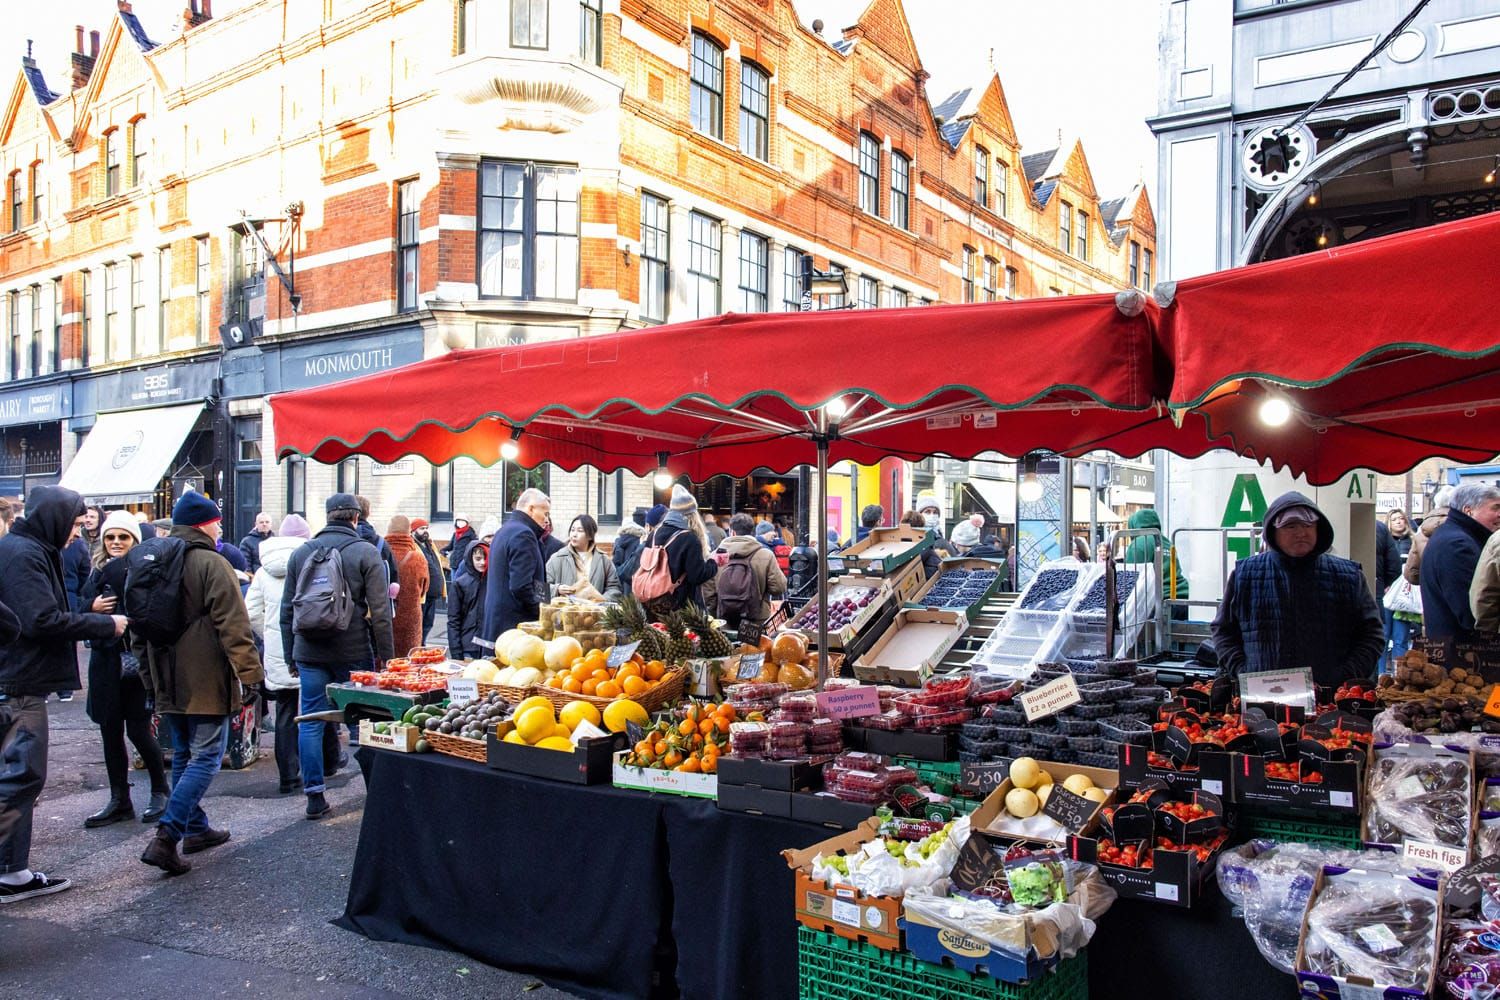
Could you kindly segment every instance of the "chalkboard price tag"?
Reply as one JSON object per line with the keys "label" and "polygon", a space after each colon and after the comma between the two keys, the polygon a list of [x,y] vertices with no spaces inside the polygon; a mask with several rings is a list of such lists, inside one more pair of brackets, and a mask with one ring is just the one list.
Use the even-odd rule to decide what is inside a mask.
{"label": "chalkboard price tag", "polygon": [[453,678],[448,681],[448,691],[450,703],[455,705],[478,700],[479,696],[478,681],[474,679]]}
{"label": "chalkboard price tag", "polygon": [[646,738],[646,730],[638,723],[632,720],[627,720],[626,727],[627,736],[631,747],[633,747]]}
{"label": "chalkboard price tag", "polygon": [[763,652],[742,654],[736,675],[739,680],[746,681],[752,680],[757,677],[764,665],[765,656]]}
{"label": "chalkboard price tag", "polygon": [[617,668],[628,662],[640,644],[639,641],[612,647],[607,659],[607,666],[612,669]]}
{"label": "chalkboard price tag", "polygon": [[1044,815],[1049,816],[1072,833],[1077,833],[1084,828],[1097,810],[1100,804],[1082,796],[1073,793],[1060,784],[1055,784],[1043,808]]}
{"label": "chalkboard price tag", "polygon": [[961,767],[960,786],[986,796],[1007,780],[1009,776],[1009,762],[992,762],[972,763],[964,762]]}

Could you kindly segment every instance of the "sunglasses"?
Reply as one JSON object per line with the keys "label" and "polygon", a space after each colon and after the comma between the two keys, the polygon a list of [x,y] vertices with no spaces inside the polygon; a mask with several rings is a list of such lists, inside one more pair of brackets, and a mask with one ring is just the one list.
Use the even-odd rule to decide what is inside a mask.
{"label": "sunglasses", "polygon": [[128,533],[118,532],[110,532],[103,535],[103,540],[107,542],[112,542],[134,541],[134,537]]}

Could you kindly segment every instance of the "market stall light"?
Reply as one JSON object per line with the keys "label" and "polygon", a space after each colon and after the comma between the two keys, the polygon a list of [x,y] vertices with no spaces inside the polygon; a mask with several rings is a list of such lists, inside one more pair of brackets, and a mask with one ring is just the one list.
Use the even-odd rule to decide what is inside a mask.
{"label": "market stall light", "polygon": [[1497,178],[1497,173],[1500,173],[1500,154],[1496,154],[1495,158],[1490,168],[1484,177],[1484,183],[1489,184],[1494,184]]}
{"label": "market stall light", "polygon": [[841,420],[848,414],[848,405],[842,397],[836,397],[825,405],[824,410],[829,420],[836,423]]}
{"label": "market stall light", "polygon": [[663,491],[670,489],[673,485],[674,479],[667,467],[668,454],[664,452],[658,452],[658,468],[653,477],[653,485],[656,490]]}
{"label": "market stall light", "polygon": [[1321,195],[1321,183],[1318,181],[1313,181],[1311,191],[1307,199],[1308,206],[1316,206],[1319,202]]}
{"label": "market stall light", "polygon": [[1284,426],[1291,418],[1293,411],[1291,404],[1284,398],[1280,396],[1272,396],[1263,401],[1259,409],[1258,416],[1262,423],[1270,427],[1277,427]]}
{"label": "market stall light", "polygon": [[1023,502],[1034,503],[1041,499],[1044,493],[1044,489],[1035,472],[1029,472],[1024,475],[1017,489],[1017,495]]}
{"label": "market stall light", "polygon": [[500,456],[504,461],[515,462],[519,456],[519,439],[524,429],[518,426],[512,429],[510,438],[502,443],[499,449]]}

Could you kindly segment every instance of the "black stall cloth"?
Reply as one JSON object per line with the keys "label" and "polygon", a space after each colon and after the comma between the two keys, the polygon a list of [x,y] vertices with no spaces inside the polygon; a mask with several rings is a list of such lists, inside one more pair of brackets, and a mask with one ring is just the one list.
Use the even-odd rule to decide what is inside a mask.
{"label": "black stall cloth", "polygon": [[345,914],[335,923],[367,937],[457,951],[494,966],[534,975],[553,986],[585,997],[630,998],[669,996],[772,998],[797,996],[796,924],[792,912],[792,876],[779,852],[824,840],[833,832],[796,822],[723,813],[711,801],[556,783],[497,771],[449,756],[402,754],[363,748],[357,754],[367,784],[367,800]]}

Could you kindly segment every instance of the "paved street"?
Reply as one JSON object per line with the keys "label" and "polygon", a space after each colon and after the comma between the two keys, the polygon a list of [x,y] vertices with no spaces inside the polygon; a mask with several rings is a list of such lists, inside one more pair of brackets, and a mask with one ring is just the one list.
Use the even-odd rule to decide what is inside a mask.
{"label": "paved street", "polygon": [[[364,801],[364,787],[355,767],[329,780],[335,818],[315,824],[302,819],[302,796],[279,796],[269,733],[262,735],[263,757],[249,770],[221,772],[204,806],[214,824],[233,831],[229,845],[193,857],[194,871],[173,880],[137,861],[151,831],[137,821],[85,832],[82,821],[107,799],[102,750],[80,693],[71,703],[51,702],[51,773],[36,815],[32,866],[74,880],[67,892],[6,907],[0,914],[0,997],[53,998],[157,998],[181,993],[176,987],[191,982],[193,994],[206,997],[453,998],[566,997],[528,978],[485,966],[462,955],[402,945],[374,943],[329,923],[342,912]],[[138,811],[148,798],[145,772],[135,771],[133,792]]]}

